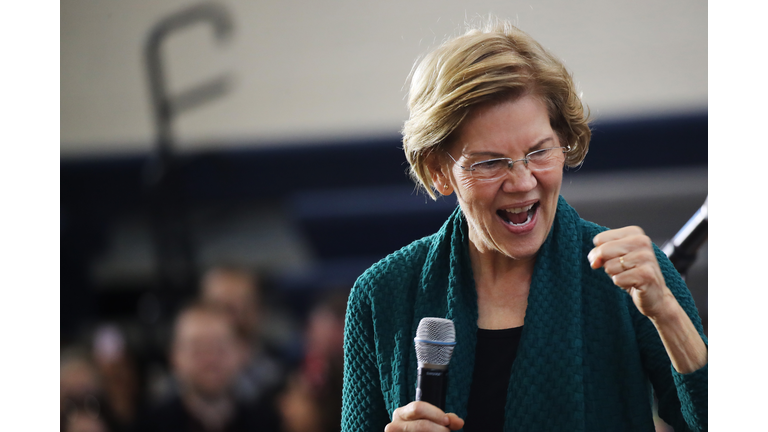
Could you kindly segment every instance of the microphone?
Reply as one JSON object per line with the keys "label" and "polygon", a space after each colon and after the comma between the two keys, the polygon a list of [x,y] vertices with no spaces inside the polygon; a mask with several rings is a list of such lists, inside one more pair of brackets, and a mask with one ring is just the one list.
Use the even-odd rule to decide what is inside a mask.
{"label": "microphone", "polygon": [[453,322],[447,319],[426,317],[420,320],[414,340],[418,366],[416,397],[416,401],[424,401],[436,406],[444,411],[448,374],[448,366],[455,344],[455,330]]}
{"label": "microphone", "polygon": [[680,273],[684,276],[688,268],[695,260],[697,252],[701,245],[707,240],[708,234],[708,196],[700,208],[679,231],[672,239],[664,244],[661,249],[666,255]]}

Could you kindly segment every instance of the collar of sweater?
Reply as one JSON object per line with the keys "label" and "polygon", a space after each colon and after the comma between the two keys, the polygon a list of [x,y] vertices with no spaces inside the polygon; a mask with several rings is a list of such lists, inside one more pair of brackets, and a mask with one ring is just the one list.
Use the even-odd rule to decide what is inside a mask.
{"label": "collar of sweater", "polygon": [[[557,421],[573,425],[584,425],[582,301],[581,273],[589,270],[586,258],[582,256],[582,239],[580,233],[578,214],[560,196],[554,223],[547,238],[538,253],[528,299],[524,328],[516,360],[513,365],[507,399],[507,413],[514,413],[526,406],[545,406],[562,416]],[[446,400],[446,410],[465,418],[474,362],[477,327],[477,297],[469,259],[467,223],[459,207],[433,238],[421,276],[417,293],[411,334],[415,334],[419,321],[426,316],[449,318],[455,322],[457,343],[449,367],[450,382]],[[410,401],[415,399],[415,375],[408,384]],[[411,356],[411,371],[416,369],[416,356]]]}

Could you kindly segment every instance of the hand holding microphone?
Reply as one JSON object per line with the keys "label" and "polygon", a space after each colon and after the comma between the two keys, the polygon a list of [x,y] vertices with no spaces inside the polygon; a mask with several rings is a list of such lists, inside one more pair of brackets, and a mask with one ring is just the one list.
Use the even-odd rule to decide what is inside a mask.
{"label": "hand holding microphone", "polygon": [[408,430],[441,431],[461,429],[464,425],[464,421],[455,414],[444,412],[448,375],[448,366],[455,344],[455,329],[452,321],[441,318],[428,318],[421,319],[414,340],[418,364],[416,400],[394,411],[392,421],[385,429],[386,432],[392,432]]}

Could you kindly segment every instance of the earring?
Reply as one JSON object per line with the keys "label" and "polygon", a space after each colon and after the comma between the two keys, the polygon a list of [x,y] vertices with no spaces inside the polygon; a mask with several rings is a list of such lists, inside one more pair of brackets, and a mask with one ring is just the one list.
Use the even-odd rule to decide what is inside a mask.
{"label": "earring", "polygon": [[448,185],[446,184],[444,184],[444,189],[448,189]]}

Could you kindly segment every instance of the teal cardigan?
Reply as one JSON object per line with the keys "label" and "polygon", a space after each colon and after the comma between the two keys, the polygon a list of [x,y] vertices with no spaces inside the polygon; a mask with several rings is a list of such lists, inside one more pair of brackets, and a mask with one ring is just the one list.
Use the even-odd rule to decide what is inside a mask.
{"label": "teal cardigan", "polygon": [[[677,431],[707,430],[707,366],[688,375],[675,372],[653,324],[636,309],[629,295],[614,285],[602,269],[591,270],[587,258],[595,234],[607,229],[583,220],[560,196],[554,224],[538,254],[531,283],[523,333],[509,382],[505,414],[505,431],[653,431],[652,405],[654,393],[659,400],[659,415]],[[473,373],[477,326],[477,298],[469,259],[467,223],[459,207],[437,233],[413,243],[381,260],[359,277],[350,294],[345,325],[345,354],[342,423],[342,431],[382,431],[396,408],[415,400],[417,365],[412,338],[422,317],[444,317],[455,321],[457,345],[450,363],[446,410],[466,419],[468,395]],[[667,284],[705,341],[701,321],[687,287],[668,259],[656,248],[656,254]]]}

